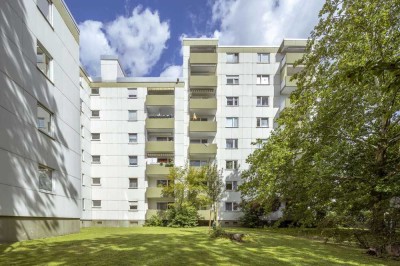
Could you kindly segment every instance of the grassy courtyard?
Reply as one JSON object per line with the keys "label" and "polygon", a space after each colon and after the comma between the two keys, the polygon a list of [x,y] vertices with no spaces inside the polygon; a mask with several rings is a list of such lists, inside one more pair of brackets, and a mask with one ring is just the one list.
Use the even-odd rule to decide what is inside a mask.
{"label": "grassy courtyard", "polygon": [[225,239],[209,239],[208,234],[208,229],[204,227],[186,229],[141,227],[136,228],[85,228],[78,234],[39,240],[25,241],[8,245],[0,245],[0,265],[400,265],[395,261],[378,259],[365,255],[363,250],[332,244],[325,244],[317,241],[281,234],[271,230],[231,229],[229,231],[239,231],[247,234],[244,243],[238,243]]}

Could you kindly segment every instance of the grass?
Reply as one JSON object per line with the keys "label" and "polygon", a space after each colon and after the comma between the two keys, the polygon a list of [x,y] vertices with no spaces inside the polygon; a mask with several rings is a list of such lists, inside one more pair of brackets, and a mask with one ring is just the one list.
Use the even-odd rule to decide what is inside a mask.
{"label": "grass", "polygon": [[364,251],[356,248],[331,244],[327,244],[317,241],[279,233],[279,230],[251,229],[236,228],[228,230],[246,233],[245,243],[238,243],[225,239],[209,239],[207,227],[201,227],[185,229],[150,227],[138,228],[85,228],[78,234],[35,240],[0,245],[0,265],[399,265],[398,261],[380,259],[365,255]]}

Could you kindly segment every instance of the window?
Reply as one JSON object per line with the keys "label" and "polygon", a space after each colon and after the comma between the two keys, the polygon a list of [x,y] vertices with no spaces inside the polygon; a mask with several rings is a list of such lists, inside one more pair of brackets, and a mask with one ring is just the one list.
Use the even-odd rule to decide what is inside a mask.
{"label": "window", "polygon": [[128,120],[131,121],[137,121],[137,111],[135,110],[129,110],[128,113]]}
{"label": "window", "polygon": [[95,208],[101,208],[101,200],[92,200],[92,207]]}
{"label": "window", "polygon": [[83,150],[82,148],[81,153],[82,162],[85,162],[84,152],[84,148]]}
{"label": "window", "polygon": [[237,53],[227,53],[226,55],[227,59],[227,63],[239,63],[239,54]]}
{"label": "window", "polygon": [[100,156],[101,155],[93,155],[92,158],[92,164],[100,164],[101,163]]}
{"label": "window", "polygon": [[37,62],[37,66],[44,75],[51,80],[52,80],[52,58],[43,46],[38,40],[37,43],[37,57],[36,55]]}
{"label": "window", "polygon": [[227,102],[227,106],[238,106],[239,104],[239,97],[226,97]]}
{"label": "window", "polygon": [[39,190],[48,192],[52,192],[53,190],[53,181],[52,174],[53,170],[51,168],[41,165],[38,166],[39,180]]}
{"label": "window", "polygon": [[92,185],[95,186],[100,186],[101,184],[101,178],[97,177],[93,177],[92,180]]}
{"label": "window", "polygon": [[257,120],[257,125],[255,126],[259,127],[262,127],[267,128],[268,126],[268,118],[262,117],[258,117]]}
{"label": "window", "polygon": [[130,133],[128,134],[129,138],[129,143],[137,143],[137,133]]}
{"label": "window", "polygon": [[132,189],[137,189],[138,187],[138,178],[129,178],[129,188]]}
{"label": "window", "polygon": [[226,163],[226,169],[229,170],[234,170],[238,169],[238,161],[236,160],[227,160]]}
{"label": "window", "polygon": [[262,85],[269,84],[269,75],[257,75],[257,85]]}
{"label": "window", "polygon": [[96,96],[100,95],[100,89],[98,88],[92,88],[91,91],[91,95]]}
{"label": "window", "polygon": [[226,127],[231,128],[237,128],[238,126],[238,117],[227,117],[226,120]]}
{"label": "window", "polygon": [[129,166],[137,166],[138,164],[137,160],[137,156],[129,156]]}
{"label": "window", "polygon": [[83,139],[85,134],[84,133],[84,127],[85,126],[81,125],[81,136]]}
{"label": "window", "polygon": [[39,130],[51,136],[52,134],[52,125],[53,115],[50,111],[40,104],[38,102],[37,111],[37,126]]}
{"label": "window", "polygon": [[157,210],[165,210],[169,209],[169,205],[174,203],[172,202],[157,202]]}
{"label": "window", "polygon": [[226,181],[225,188],[228,191],[237,191],[237,181]]}
{"label": "window", "polygon": [[226,80],[227,85],[238,85],[239,83],[239,75],[227,75],[226,78],[227,82]]}
{"label": "window", "polygon": [[82,209],[84,212],[85,208],[85,200],[86,199],[82,198]]}
{"label": "window", "polygon": [[100,139],[100,133],[93,133],[91,134],[92,138],[92,141],[99,141]]}
{"label": "window", "polygon": [[257,139],[257,143],[258,142],[256,147],[258,148],[262,148],[264,143],[268,142],[267,141],[267,139]]}
{"label": "window", "polygon": [[136,99],[137,97],[137,88],[128,88],[128,98],[131,99]]}
{"label": "window", "polygon": [[225,202],[225,211],[240,211],[239,204],[240,203],[234,202]]}
{"label": "window", "polygon": [[137,211],[138,209],[138,201],[129,201],[129,211]]}
{"label": "window", "polygon": [[268,106],[269,98],[268,96],[257,96],[257,106]]}
{"label": "window", "polygon": [[190,166],[195,167],[199,167],[204,166],[208,164],[208,161],[206,160],[190,160]]}
{"label": "window", "polygon": [[40,11],[43,15],[48,21],[51,25],[52,17],[52,2],[49,0],[37,0],[37,7],[38,7]]}
{"label": "window", "polygon": [[157,187],[166,187],[170,185],[170,180],[157,180]]}
{"label": "window", "polygon": [[100,116],[100,111],[98,110],[92,110],[92,118],[99,118]]}
{"label": "window", "polygon": [[238,149],[238,139],[226,139],[226,149]]}
{"label": "window", "polygon": [[257,56],[257,62],[260,63],[270,63],[270,54],[266,53],[258,53]]}

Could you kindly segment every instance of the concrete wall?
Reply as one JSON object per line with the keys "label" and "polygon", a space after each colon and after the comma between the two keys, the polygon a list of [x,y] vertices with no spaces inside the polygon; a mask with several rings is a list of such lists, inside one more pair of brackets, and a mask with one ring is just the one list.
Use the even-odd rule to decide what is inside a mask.
{"label": "concrete wall", "polygon": [[[81,213],[80,133],[79,59],[79,45],[71,33],[57,9],[53,7],[53,18],[50,24],[40,12],[34,0],[2,0],[0,4],[0,151],[0,241],[9,241],[49,236],[79,231],[79,220]],[[36,67],[36,50],[37,40],[41,43],[52,57],[52,75],[49,79]],[[49,136],[39,131],[36,123],[38,102],[53,113],[53,134]],[[52,168],[53,185],[52,192],[39,191],[39,164]]]}

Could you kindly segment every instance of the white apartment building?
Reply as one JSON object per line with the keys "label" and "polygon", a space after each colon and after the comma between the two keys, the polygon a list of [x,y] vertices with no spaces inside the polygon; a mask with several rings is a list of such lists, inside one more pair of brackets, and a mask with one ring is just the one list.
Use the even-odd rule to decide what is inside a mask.
{"label": "white apartment building", "polygon": [[[288,102],[288,96],[295,87],[295,83],[290,80],[290,76],[297,70],[292,67],[294,61],[299,58],[305,47],[305,40],[284,40],[280,46],[265,47],[229,46],[218,46],[218,39],[183,39],[183,77],[169,78],[139,78],[125,77],[117,57],[105,56],[101,57],[101,77],[93,78],[90,83],[91,91],[90,101],[91,113],[90,123],[91,137],[91,206],[85,205],[82,222],[83,226],[134,226],[143,224],[146,219],[159,212],[167,209],[168,203],[175,199],[162,197],[162,186],[166,185],[170,166],[199,166],[216,161],[223,174],[225,186],[224,196],[220,204],[218,219],[225,225],[236,225],[241,215],[240,208],[241,197],[237,187],[242,183],[240,173],[247,168],[246,159],[257,147],[254,143],[269,137],[274,127],[276,117]],[[203,220],[209,219],[209,210],[198,210]],[[269,219],[278,219],[280,210],[270,215]],[[90,215],[84,213],[91,211]]]}
{"label": "white apartment building", "polygon": [[[89,77],[79,63],[79,31],[73,18],[62,0],[0,0],[0,31],[2,44],[0,48],[0,185],[0,241],[12,241],[78,232],[81,226],[137,226],[156,213],[165,211],[174,199],[162,197],[162,187],[168,183],[167,177],[170,167],[189,165],[196,167],[215,161],[222,172],[225,185],[224,197],[220,203],[218,219],[225,225],[237,225],[241,214],[239,205],[241,198],[237,188],[242,182],[240,173],[247,168],[246,158],[258,147],[252,143],[270,136],[280,112],[289,103],[288,96],[297,86],[289,77],[298,70],[293,67],[293,62],[301,56],[305,48],[306,40],[283,40],[280,46],[220,46],[217,39],[183,39],[183,77],[164,78],[156,77],[126,77],[117,57],[104,55],[101,59],[101,77]],[[198,210],[203,220],[209,219],[209,210]],[[280,215],[279,209],[268,218],[275,219]]]}
{"label": "white apartment building", "polygon": [[49,1],[45,0],[1,0],[0,5],[0,138],[0,241],[14,241],[76,232],[80,231],[81,203],[81,145],[80,128],[79,50],[79,31],[65,4],[60,0]]}

